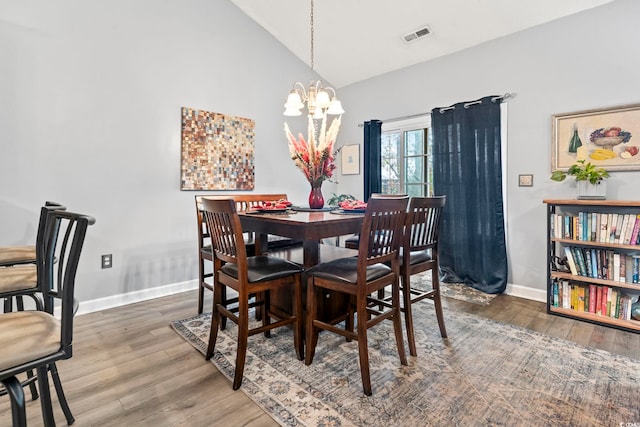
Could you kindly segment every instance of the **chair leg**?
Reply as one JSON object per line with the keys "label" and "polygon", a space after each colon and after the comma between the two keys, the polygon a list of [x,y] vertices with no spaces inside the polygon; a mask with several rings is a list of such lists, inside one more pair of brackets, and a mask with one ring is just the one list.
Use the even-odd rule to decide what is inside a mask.
{"label": "chair leg", "polygon": [[404,347],[402,332],[401,312],[400,307],[400,292],[398,278],[396,280],[392,286],[392,304],[394,312],[392,319],[393,321],[396,341],[399,357],[402,365],[406,365],[408,364]]}
{"label": "chair leg", "polygon": [[301,275],[296,275],[294,285],[294,291],[293,312],[296,318],[294,325],[294,346],[298,360],[304,360],[305,355],[304,355],[303,328],[302,294],[301,289]]}
{"label": "chair leg", "polygon": [[[262,325],[266,327],[266,326],[270,325],[271,321],[270,312],[271,308],[270,307],[270,292],[271,291],[267,290],[262,293],[263,297],[262,296],[263,303],[262,308],[263,306],[262,319]],[[267,330],[263,333],[266,338],[270,338],[271,334],[271,330]]]}
{"label": "chair leg", "polygon": [[356,325],[358,340],[359,361],[364,394],[368,396],[372,396],[368,350],[367,325],[366,296],[362,298],[358,298],[356,310],[357,312],[357,327]]}
{"label": "chair leg", "polygon": [[204,279],[204,262],[202,258],[201,258],[199,253],[199,262],[198,269],[199,273],[198,302],[198,309],[197,314],[202,314],[204,305],[204,293],[205,289],[203,285]]}
{"label": "chair leg", "polygon": [[[32,400],[37,400],[39,396],[37,388],[37,386],[34,379],[34,381],[28,384],[32,395]],[[28,380],[29,379],[34,378],[34,374],[33,370],[30,370],[26,372]]]}
{"label": "chair leg", "polygon": [[314,327],[313,322],[317,315],[317,301],[318,295],[313,284],[313,278],[309,278],[307,281],[307,304],[306,327],[305,364],[309,365],[312,363],[314,356],[318,338],[318,333],[317,328]]}
{"label": "chair leg", "polygon": [[48,367],[45,365],[37,368],[38,383],[40,390],[40,397],[41,409],[45,427],[55,427],[55,418],[54,418],[51,400],[50,387],[48,379]]}
{"label": "chair leg", "polygon": [[412,312],[411,293],[410,276],[407,271],[401,275],[402,291],[402,295],[405,321],[405,325],[407,333],[407,339],[411,356],[415,357],[417,356],[417,352],[415,340],[413,320]]}
{"label": "chair leg", "polygon": [[65,396],[59,376],[56,365],[55,363],[51,363],[49,366],[53,383],[58,397],[59,402],[65,416],[68,425],[72,425],[75,421]]}
{"label": "chair leg", "polygon": [[218,285],[216,284],[214,289],[213,296],[212,312],[210,332],[209,342],[205,356],[205,360],[210,360],[213,355],[217,338],[218,331],[220,319],[221,314],[218,309],[218,304],[220,304],[222,296],[220,294],[222,285]]}
{"label": "chair leg", "polygon": [[[233,389],[235,390],[239,389],[242,383],[245,363],[248,337],[249,318],[248,309],[248,295],[244,294],[241,292],[239,296],[238,327],[238,340],[236,360],[236,365],[233,383]],[[268,313],[263,313],[263,317],[268,317]]]}
{"label": "chair leg", "polygon": [[26,406],[23,388],[19,380],[15,377],[12,377],[1,380],[10,398],[12,415],[12,427],[27,427],[26,416]]}
{"label": "chair leg", "polygon": [[447,338],[447,334],[444,321],[441,299],[440,292],[439,279],[439,275],[438,268],[434,268],[432,271],[432,281],[434,293],[434,305],[436,313],[438,323],[442,338]]}

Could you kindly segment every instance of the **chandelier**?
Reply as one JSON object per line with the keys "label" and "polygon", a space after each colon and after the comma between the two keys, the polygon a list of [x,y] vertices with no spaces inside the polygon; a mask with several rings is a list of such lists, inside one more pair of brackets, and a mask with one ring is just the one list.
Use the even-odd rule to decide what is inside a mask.
{"label": "chandelier", "polygon": [[[317,82],[312,81],[307,89],[302,83],[296,82],[289,94],[285,106],[284,116],[300,116],[303,108],[307,108],[309,117],[316,119],[325,119],[327,114],[334,115],[339,115],[344,113],[341,103],[337,98],[335,90],[332,87],[324,86],[319,79]],[[314,71],[314,0],[311,0],[310,15],[311,45],[310,54],[310,60],[311,70]]]}

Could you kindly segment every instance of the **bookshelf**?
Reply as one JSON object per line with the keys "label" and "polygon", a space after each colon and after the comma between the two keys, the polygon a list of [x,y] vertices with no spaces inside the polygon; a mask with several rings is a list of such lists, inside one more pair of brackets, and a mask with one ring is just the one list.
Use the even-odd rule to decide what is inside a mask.
{"label": "bookshelf", "polygon": [[632,307],[640,294],[640,201],[600,200],[548,199],[543,201],[547,206],[547,313],[634,332],[640,334],[640,321],[632,319]]}

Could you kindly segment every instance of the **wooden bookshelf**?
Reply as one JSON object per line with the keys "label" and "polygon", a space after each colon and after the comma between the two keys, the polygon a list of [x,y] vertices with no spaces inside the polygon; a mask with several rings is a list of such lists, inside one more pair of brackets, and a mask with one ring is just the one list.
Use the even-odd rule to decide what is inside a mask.
{"label": "wooden bookshelf", "polygon": [[[633,241],[633,236],[617,227],[617,219],[611,224],[612,214],[635,221],[640,221],[640,201],[553,199],[543,200],[547,207],[547,312],[552,314],[633,332],[640,333],[640,321],[630,318],[630,308],[640,294],[640,285],[637,272],[632,271],[640,261],[635,260],[640,254],[640,240]],[[567,255],[565,248],[571,253],[577,252],[584,254],[582,268],[575,268],[572,272],[558,270],[556,260]],[[584,303],[592,297],[597,302],[590,306]],[[566,289],[575,290],[580,296],[569,293],[568,299]],[[611,260],[615,258],[625,260],[615,265]],[[609,221],[606,225],[600,221],[603,215]],[[608,299],[612,293],[614,300],[607,305]],[[599,297],[597,293],[602,293],[608,297]],[[624,264],[625,268],[621,268],[619,264]],[[631,266],[627,266],[630,259]]]}

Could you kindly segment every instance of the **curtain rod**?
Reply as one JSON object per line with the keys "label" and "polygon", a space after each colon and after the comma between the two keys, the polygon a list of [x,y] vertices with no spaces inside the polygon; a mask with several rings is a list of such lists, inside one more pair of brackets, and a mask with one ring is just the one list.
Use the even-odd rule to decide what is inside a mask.
{"label": "curtain rod", "polygon": [[[386,123],[398,121],[430,115],[431,113],[430,111],[426,111],[428,112],[416,114],[403,116],[382,120],[383,123]],[[492,102],[496,102],[498,100],[504,101],[508,99],[516,97],[516,93],[506,93],[502,96],[498,96],[491,98]],[[464,107],[467,108],[472,105],[479,104],[482,102],[479,100],[477,101],[469,102],[464,104]],[[449,107],[444,107],[439,110],[441,113],[448,110],[456,108],[453,106]],[[357,127],[363,127],[365,123],[359,123]]]}

